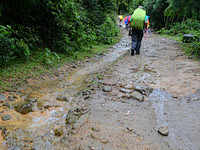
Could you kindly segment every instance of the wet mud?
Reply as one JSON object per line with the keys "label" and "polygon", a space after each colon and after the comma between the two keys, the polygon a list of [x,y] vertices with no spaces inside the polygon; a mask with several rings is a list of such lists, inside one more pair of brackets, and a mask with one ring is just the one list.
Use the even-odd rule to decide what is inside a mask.
{"label": "wet mud", "polygon": [[[187,150],[189,149],[196,150],[200,149],[200,112],[199,108],[200,104],[200,66],[200,62],[189,59],[184,54],[179,48],[176,41],[163,38],[153,34],[146,39],[143,39],[140,55],[131,56],[129,51],[131,43],[131,38],[126,30],[122,29],[123,38],[118,43],[108,49],[108,53],[103,54],[90,59],[79,67],[72,67],[69,74],[62,75],[58,78],[49,80],[28,86],[20,90],[20,94],[14,93],[16,100],[8,102],[9,108],[5,103],[1,104],[0,139],[1,149],[8,149],[13,150],[24,149],[47,150],[122,150],[127,149],[131,150],[150,149],[155,150],[182,149]],[[11,119],[3,121],[7,116],[1,117],[6,114],[10,115]],[[164,127],[166,131],[158,131]]]}

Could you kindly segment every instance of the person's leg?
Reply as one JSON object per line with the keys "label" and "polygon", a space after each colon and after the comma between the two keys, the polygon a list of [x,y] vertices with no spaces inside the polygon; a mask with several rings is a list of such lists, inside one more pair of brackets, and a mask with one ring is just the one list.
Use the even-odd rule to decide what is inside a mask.
{"label": "person's leg", "polygon": [[131,51],[131,55],[134,55],[134,52],[136,49],[138,41],[138,37],[137,32],[136,30],[132,29],[132,42]]}
{"label": "person's leg", "polygon": [[151,37],[151,30],[152,29],[148,28],[150,35]]}
{"label": "person's leg", "polygon": [[138,33],[138,41],[136,47],[136,54],[140,54],[141,40],[142,42],[143,34],[143,30],[139,30],[137,31]]}

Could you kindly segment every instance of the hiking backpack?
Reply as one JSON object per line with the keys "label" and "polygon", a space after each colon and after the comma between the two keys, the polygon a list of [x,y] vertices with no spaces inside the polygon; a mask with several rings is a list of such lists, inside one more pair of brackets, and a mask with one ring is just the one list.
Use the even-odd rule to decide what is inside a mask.
{"label": "hiking backpack", "polygon": [[146,12],[145,10],[139,8],[135,10],[131,18],[131,26],[133,29],[142,30],[143,29],[144,23]]}

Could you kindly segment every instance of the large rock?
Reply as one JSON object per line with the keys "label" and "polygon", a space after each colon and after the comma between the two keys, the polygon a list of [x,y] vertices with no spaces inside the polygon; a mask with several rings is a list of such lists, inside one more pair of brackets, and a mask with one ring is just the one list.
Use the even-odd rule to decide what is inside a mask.
{"label": "large rock", "polygon": [[19,102],[15,104],[15,110],[20,113],[23,114],[28,114],[29,112],[33,112],[33,104],[31,102],[27,101],[21,101],[23,102]]}
{"label": "large rock", "polygon": [[195,37],[195,35],[191,34],[184,34],[183,37],[183,42],[189,43],[192,42]]}

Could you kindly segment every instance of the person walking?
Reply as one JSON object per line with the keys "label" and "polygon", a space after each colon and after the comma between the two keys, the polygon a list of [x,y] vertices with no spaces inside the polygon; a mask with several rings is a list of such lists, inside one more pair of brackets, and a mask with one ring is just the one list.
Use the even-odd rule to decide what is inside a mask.
{"label": "person walking", "polygon": [[142,39],[144,34],[143,32],[146,16],[146,12],[143,7],[144,6],[139,6],[134,12],[131,18],[131,22],[132,34],[132,40],[131,53],[132,57],[134,55],[134,51],[136,51],[136,54],[140,54],[140,50]]}

